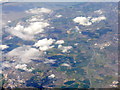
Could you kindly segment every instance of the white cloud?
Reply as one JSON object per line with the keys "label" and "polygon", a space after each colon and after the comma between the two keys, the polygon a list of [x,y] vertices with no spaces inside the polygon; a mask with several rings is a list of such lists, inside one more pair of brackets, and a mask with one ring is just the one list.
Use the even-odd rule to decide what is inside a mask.
{"label": "white cloud", "polygon": [[60,65],[63,66],[70,67],[70,65],[66,63],[64,63]]}
{"label": "white cloud", "polygon": [[58,49],[62,48],[62,45],[58,45]]}
{"label": "white cloud", "polygon": [[19,64],[14,67],[17,69],[23,69],[23,70],[27,68],[27,65],[25,64]]}
{"label": "white cloud", "polygon": [[58,18],[62,17],[62,15],[56,15],[57,19]]}
{"label": "white cloud", "polygon": [[54,47],[55,46],[41,46],[43,47],[39,47],[39,48],[41,51],[45,51]]}
{"label": "white cloud", "polygon": [[57,40],[55,44],[63,44],[64,42],[64,40],[58,40],[58,42]]}
{"label": "white cloud", "polygon": [[49,49],[54,47],[55,46],[51,46],[55,40],[51,38],[50,39],[44,38],[46,39],[39,40],[36,44],[35,42],[34,46],[37,47],[42,51],[45,51]]}
{"label": "white cloud", "polygon": [[52,74],[47,77],[49,78],[55,78],[55,74]]}
{"label": "white cloud", "polygon": [[41,22],[45,21],[43,17],[43,15],[32,15],[34,16],[30,16],[32,17],[26,20],[28,22],[38,22],[43,21]]}
{"label": "white cloud", "polygon": [[94,13],[101,14],[103,14],[103,11],[101,10],[97,10],[95,11],[94,12]]}
{"label": "white cloud", "polygon": [[13,22],[9,20],[8,23],[9,23]]}
{"label": "white cloud", "polygon": [[64,52],[68,52],[68,50],[72,49],[72,46],[66,46],[58,45],[58,49],[62,50],[62,52],[66,53]]}
{"label": "white cloud", "polygon": [[3,50],[7,49],[8,48],[10,47],[6,45],[0,45],[0,49]]}
{"label": "white cloud", "polygon": [[34,22],[34,21],[38,21],[39,19],[34,17],[34,18],[29,19],[29,21]]}
{"label": "white cloud", "polygon": [[62,52],[68,52],[68,50],[72,49],[72,46],[64,46]]}
{"label": "white cloud", "polygon": [[17,64],[15,67],[15,69],[20,69],[30,72],[34,69],[33,68],[29,69],[28,69],[26,64]]}
{"label": "white cloud", "polygon": [[80,23],[78,24],[83,25],[88,26],[92,24],[89,20],[90,20],[90,17],[77,17],[72,20],[76,23]]}
{"label": "white cloud", "polygon": [[23,25],[18,24],[14,27],[10,27],[12,28],[8,30],[8,32],[15,36],[16,36],[24,40],[33,40],[34,39],[34,35],[39,34],[37,33],[42,33],[43,32],[45,27],[49,26],[50,25],[46,22],[34,22],[30,23],[31,24],[27,27],[21,26]]}
{"label": "white cloud", "polygon": [[50,63],[54,64],[56,60],[48,59],[43,63]]}
{"label": "white cloud", "polygon": [[103,20],[106,20],[106,17],[104,16],[101,16],[97,17],[77,17],[72,20],[76,23],[79,23],[81,25],[88,26],[93,24],[94,23],[99,22]]}
{"label": "white cloud", "polygon": [[43,32],[45,30],[43,28],[47,27],[48,25],[49,27],[49,24],[45,22],[36,22],[32,23],[29,23],[31,24],[27,27],[23,29],[23,32],[30,34],[37,34]]}
{"label": "white cloud", "polygon": [[7,57],[13,59],[11,60],[15,60],[12,58],[16,57],[15,61],[16,59],[16,62],[23,63],[28,63],[32,60],[30,59],[39,59],[39,57],[40,57],[42,53],[38,52],[40,51],[35,48],[31,48],[30,46],[21,46],[23,47],[19,47],[14,49],[6,54]]}
{"label": "white cloud", "polygon": [[28,13],[37,14],[44,13],[50,13],[52,10],[45,8],[33,8],[35,9],[30,9],[25,12]]}
{"label": "white cloud", "polygon": [[101,16],[99,17],[93,18],[91,19],[92,23],[99,22],[103,20],[106,20],[106,17],[105,16]]}
{"label": "white cloud", "polygon": [[2,67],[11,67],[11,64],[10,63],[6,61],[7,62],[3,62],[2,65]]}

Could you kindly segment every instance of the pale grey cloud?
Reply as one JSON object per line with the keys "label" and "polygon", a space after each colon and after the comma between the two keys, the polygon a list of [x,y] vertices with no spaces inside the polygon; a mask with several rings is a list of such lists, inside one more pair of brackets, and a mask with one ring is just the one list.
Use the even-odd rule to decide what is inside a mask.
{"label": "pale grey cloud", "polygon": [[[6,57],[10,58],[14,61],[15,59],[16,62],[23,63],[27,63],[31,62],[31,59],[39,59],[39,57],[43,54],[41,53],[40,53],[38,49],[34,48],[33,48],[30,46],[22,46],[17,48],[16,48],[6,54]],[[16,58],[16,59],[13,58],[17,57]]]}

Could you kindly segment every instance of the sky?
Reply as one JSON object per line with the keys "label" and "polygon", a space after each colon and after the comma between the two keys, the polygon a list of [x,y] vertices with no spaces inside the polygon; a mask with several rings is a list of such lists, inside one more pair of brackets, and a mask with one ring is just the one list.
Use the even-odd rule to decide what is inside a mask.
{"label": "sky", "polygon": [[1,1],[7,2],[5,1],[14,2],[116,2],[120,1],[120,0],[0,0]]}

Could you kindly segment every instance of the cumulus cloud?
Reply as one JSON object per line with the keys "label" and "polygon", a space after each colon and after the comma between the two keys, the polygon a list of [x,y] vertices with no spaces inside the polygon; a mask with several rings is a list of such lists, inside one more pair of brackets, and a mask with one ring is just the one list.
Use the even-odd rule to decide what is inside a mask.
{"label": "cumulus cloud", "polygon": [[56,60],[48,59],[43,63],[49,63],[54,64]]}
{"label": "cumulus cloud", "polygon": [[[31,48],[30,46],[22,46],[17,48],[16,48],[6,54],[6,56],[12,59],[14,58],[14,59],[14,60],[18,60],[16,61],[22,63],[27,63],[31,61],[31,59],[39,59],[39,57],[40,57],[42,53],[38,52],[40,51],[35,48]],[[14,57],[15,57],[17,58],[15,59]]]}
{"label": "cumulus cloud", "polygon": [[95,11],[94,12],[94,13],[101,14],[103,14],[103,11],[101,10],[97,10]]}
{"label": "cumulus cloud", "polygon": [[62,15],[56,15],[57,19],[58,18],[62,17]]}
{"label": "cumulus cloud", "polygon": [[49,49],[55,47],[52,45],[55,40],[51,38],[50,39],[44,38],[46,39],[39,40],[36,44],[35,42],[34,46],[39,48],[41,51],[45,51]]}
{"label": "cumulus cloud", "polygon": [[79,23],[80,25],[87,26],[92,25],[94,23],[99,22],[103,20],[106,20],[106,17],[104,16],[101,16],[97,17],[77,17],[72,20],[76,23]]}
{"label": "cumulus cloud", "polygon": [[66,46],[58,45],[58,49],[62,50],[62,52],[66,53],[64,52],[68,52],[68,50],[72,49],[72,46]]}
{"label": "cumulus cloud", "polygon": [[55,74],[52,74],[47,77],[49,78],[55,78]]}
{"label": "cumulus cloud", "polygon": [[52,10],[45,8],[33,8],[35,9],[30,9],[24,12],[29,13],[35,14],[46,13],[50,13]]}
{"label": "cumulus cloud", "polygon": [[0,45],[0,49],[3,50],[7,49],[8,48],[10,47],[6,45]]}
{"label": "cumulus cloud", "polygon": [[92,24],[89,20],[90,20],[90,17],[77,17],[72,20],[76,23],[80,23],[78,24],[83,25],[88,26]]}
{"label": "cumulus cloud", "polygon": [[31,22],[39,21],[39,19],[35,17],[28,20]]}
{"label": "cumulus cloud", "polygon": [[58,42],[57,40],[55,44],[63,44],[64,42],[64,40],[58,40]]}
{"label": "cumulus cloud", "polygon": [[35,23],[30,23],[30,25],[28,27],[24,28],[24,32],[30,34],[37,34],[43,32],[45,30],[43,28],[47,27],[48,25],[49,27],[49,24],[44,22],[33,22]]}
{"label": "cumulus cloud", "polygon": [[63,46],[62,45],[58,45],[58,49],[62,48]]}
{"label": "cumulus cloud", "polygon": [[106,20],[106,17],[105,16],[101,16],[99,17],[93,18],[91,19],[92,23],[99,22],[103,20]]}
{"label": "cumulus cloud", "polygon": [[70,67],[70,65],[66,63],[64,63],[60,65],[63,66]]}
{"label": "cumulus cloud", "polygon": [[42,14],[40,15],[34,15],[30,17],[30,18],[25,21],[29,22],[38,22],[43,21],[41,22],[45,21]]}
{"label": "cumulus cloud", "polygon": [[18,24],[14,27],[10,27],[12,28],[8,30],[8,32],[15,36],[16,36],[24,40],[30,40],[34,39],[34,35],[39,34],[37,33],[42,33],[43,32],[45,27],[49,26],[50,25],[46,22],[34,22],[30,23],[31,24],[27,27],[21,26],[23,25]]}
{"label": "cumulus cloud", "polygon": [[33,68],[29,69],[28,69],[26,64],[17,64],[15,67],[15,69],[21,69],[29,72],[33,71]]}
{"label": "cumulus cloud", "polygon": [[11,67],[11,64],[10,63],[6,61],[7,62],[3,62],[2,65],[3,69],[5,67]]}
{"label": "cumulus cloud", "polygon": [[[38,15],[34,15],[30,17],[30,18],[26,20],[25,25],[20,24],[20,22],[17,23],[15,27],[11,27],[7,30],[5,30],[13,35],[18,37],[24,40],[34,40],[35,39],[35,35],[41,33],[43,33],[46,27],[50,26],[49,22],[48,24],[48,19],[44,19],[44,17],[43,13],[47,13],[51,11],[51,10],[44,8],[40,8],[36,9],[33,9],[27,10],[32,13],[35,12],[33,13],[37,12],[35,13],[40,13],[40,12],[42,13]],[[28,26],[25,26],[26,25]]]}

